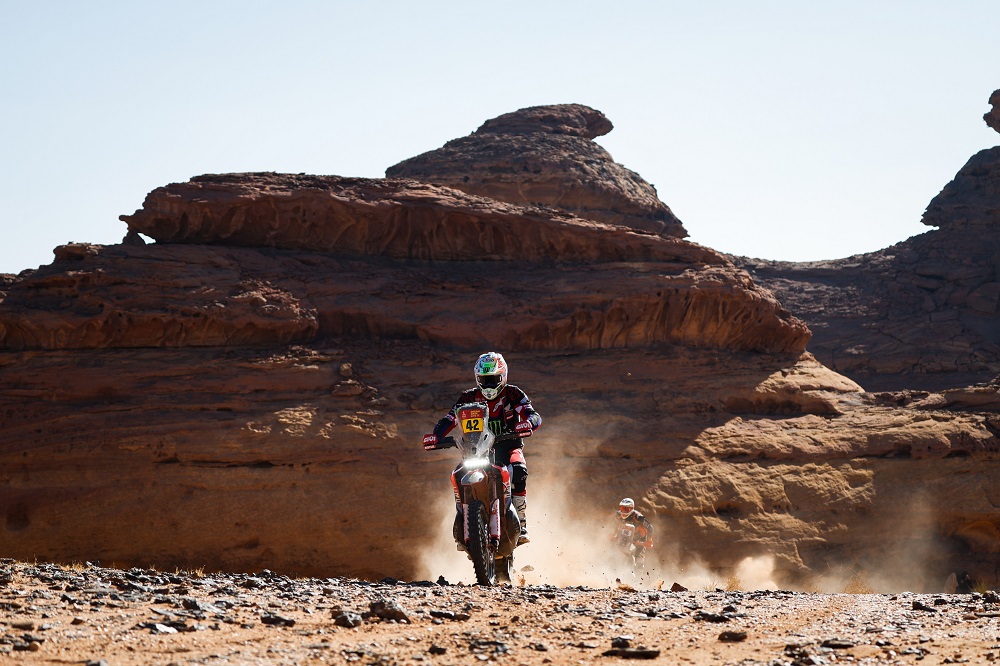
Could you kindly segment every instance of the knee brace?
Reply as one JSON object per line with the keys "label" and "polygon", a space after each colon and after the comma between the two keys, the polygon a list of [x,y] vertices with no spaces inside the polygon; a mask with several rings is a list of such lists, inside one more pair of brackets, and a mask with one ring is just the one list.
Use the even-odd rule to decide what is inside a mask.
{"label": "knee brace", "polygon": [[512,493],[515,495],[524,495],[526,492],[526,481],[528,474],[526,466],[523,462],[512,462]]}

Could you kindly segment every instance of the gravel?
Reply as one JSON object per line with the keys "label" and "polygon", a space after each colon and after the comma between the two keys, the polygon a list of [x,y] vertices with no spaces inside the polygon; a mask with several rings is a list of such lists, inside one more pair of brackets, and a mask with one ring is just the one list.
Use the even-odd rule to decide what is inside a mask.
{"label": "gravel", "polygon": [[685,591],[539,586],[485,588],[437,581],[367,581],[339,578],[291,578],[266,570],[254,573],[200,573],[107,568],[88,563],[70,566],[0,560],[0,662],[106,664],[110,666],[149,664],[233,664],[252,663],[467,664],[485,661],[522,665],[653,661],[780,666],[828,664],[987,663],[1000,659],[1000,595],[992,591],[981,594],[825,594],[782,591]]}

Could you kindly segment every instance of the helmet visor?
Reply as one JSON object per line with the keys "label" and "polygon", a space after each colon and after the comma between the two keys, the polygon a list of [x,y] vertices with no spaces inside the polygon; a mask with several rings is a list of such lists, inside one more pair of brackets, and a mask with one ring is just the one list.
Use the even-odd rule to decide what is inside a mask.
{"label": "helmet visor", "polygon": [[489,389],[499,389],[502,379],[501,375],[477,375],[477,381],[480,388]]}

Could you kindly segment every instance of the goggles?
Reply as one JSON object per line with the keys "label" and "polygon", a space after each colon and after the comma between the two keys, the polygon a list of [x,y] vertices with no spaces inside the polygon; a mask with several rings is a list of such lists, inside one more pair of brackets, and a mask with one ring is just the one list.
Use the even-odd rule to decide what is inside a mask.
{"label": "goggles", "polygon": [[501,375],[477,375],[477,382],[480,388],[493,389],[499,388],[502,380]]}

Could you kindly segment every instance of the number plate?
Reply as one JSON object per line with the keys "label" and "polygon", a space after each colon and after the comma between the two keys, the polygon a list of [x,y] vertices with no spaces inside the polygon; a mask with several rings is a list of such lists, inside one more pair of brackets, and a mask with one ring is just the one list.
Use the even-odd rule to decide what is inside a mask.
{"label": "number plate", "polygon": [[459,411],[459,419],[463,433],[478,433],[483,432],[485,423],[485,413],[483,409],[464,409]]}

